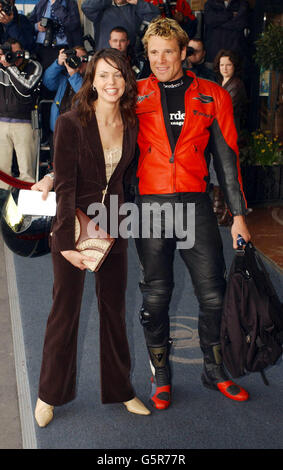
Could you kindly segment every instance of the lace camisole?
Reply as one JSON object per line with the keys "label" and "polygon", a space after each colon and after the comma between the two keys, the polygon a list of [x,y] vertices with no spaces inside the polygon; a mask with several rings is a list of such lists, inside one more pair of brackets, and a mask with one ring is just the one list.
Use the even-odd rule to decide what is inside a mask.
{"label": "lace camisole", "polygon": [[115,147],[108,149],[104,150],[105,165],[106,169],[106,173],[107,183],[109,182],[110,178],[111,177],[121,158],[122,152],[122,148],[120,147]]}

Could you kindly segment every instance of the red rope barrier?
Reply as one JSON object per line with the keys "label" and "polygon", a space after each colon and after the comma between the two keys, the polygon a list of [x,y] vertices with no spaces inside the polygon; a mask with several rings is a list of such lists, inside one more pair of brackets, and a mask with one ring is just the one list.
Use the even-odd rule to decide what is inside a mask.
{"label": "red rope barrier", "polygon": [[30,190],[32,185],[35,183],[23,181],[17,178],[15,178],[5,173],[0,170],[0,180],[1,180],[7,184],[14,187],[19,189],[23,189]]}

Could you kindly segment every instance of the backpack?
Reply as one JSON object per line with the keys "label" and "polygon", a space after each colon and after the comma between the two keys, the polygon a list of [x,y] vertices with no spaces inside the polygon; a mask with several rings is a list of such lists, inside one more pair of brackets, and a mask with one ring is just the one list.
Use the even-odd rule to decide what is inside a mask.
{"label": "backpack", "polygon": [[240,377],[249,372],[260,372],[265,384],[269,385],[264,373],[265,368],[275,364],[282,354],[283,334],[283,304],[279,299],[263,263],[254,246],[249,242],[243,250],[238,249],[231,266],[228,278],[221,324],[221,344],[224,364],[233,377]]}

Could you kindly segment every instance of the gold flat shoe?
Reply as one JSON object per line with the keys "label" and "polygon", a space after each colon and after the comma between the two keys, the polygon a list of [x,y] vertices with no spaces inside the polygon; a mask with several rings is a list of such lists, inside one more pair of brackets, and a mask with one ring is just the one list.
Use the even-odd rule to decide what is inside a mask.
{"label": "gold flat shoe", "polygon": [[44,402],[40,399],[38,398],[35,409],[35,418],[37,422],[40,427],[44,427],[48,425],[49,423],[53,418],[53,414],[54,406],[48,404]]}
{"label": "gold flat shoe", "polygon": [[123,402],[129,412],[136,414],[143,415],[147,415],[151,414],[150,410],[146,408],[144,404],[136,397],[134,397],[134,398],[126,402]]}

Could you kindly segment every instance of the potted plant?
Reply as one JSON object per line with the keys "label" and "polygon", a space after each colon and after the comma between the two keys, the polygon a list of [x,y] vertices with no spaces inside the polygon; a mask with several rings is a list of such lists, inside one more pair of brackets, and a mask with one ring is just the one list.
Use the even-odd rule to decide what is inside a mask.
{"label": "potted plant", "polygon": [[257,203],[278,200],[283,197],[283,145],[277,136],[272,136],[272,132],[267,130],[266,131],[258,130],[247,136],[245,146],[241,148],[240,155],[242,176],[245,193],[248,203]]}
{"label": "potted plant", "polygon": [[259,39],[255,41],[256,52],[254,58],[256,63],[263,71],[270,70],[272,78],[271,105],[271,135],[274,136],[274,129],[276,113],[279,107],[280,85],[280,76],[283,69],[283,27],[279,24],[270,23]]}
{"label": "potted plant", "polygon": [[282,77],[283,65],[283,29],[281,25],[270,23],[255,44],[256,49],[254,58],[256,63],[262,71],[270,71],[272,79],[271,82],[272,88],[270,92],[270,130],[259,130],[251,133],[251,135],[245,135],[243,141],[245,143],[240,150],[241,167],[243,179],[243,183],[246,197],[249,204],[266,202],[278,200],[283,197],[283,158],[282,145],[277,135],[275,135],[275,128],[276,114],[279,107],[279,98],[280,82]]}

